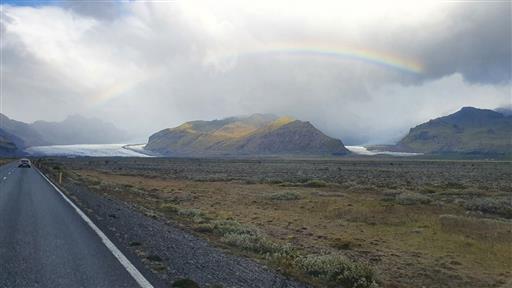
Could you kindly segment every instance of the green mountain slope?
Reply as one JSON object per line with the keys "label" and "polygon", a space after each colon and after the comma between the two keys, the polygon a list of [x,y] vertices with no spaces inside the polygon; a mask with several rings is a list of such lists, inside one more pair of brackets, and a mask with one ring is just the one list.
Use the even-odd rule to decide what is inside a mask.
{"label": "green mountain slope", "polygon": [[349,153],[340,140],[334,139],[325,135],[308,122],[303,122],[287,117],[279,118],[273,115],[255,114],[248,117],[233,117],[220,120],[206,121],[196,121],[188,122],[175,128],[165,129],[152,135],[145,148],[151,151],[168,155],[265,155],[288,154],[308,154],[312,155],[329,154],[344,154]]}
{"label": "green mountain slope", "polygon": [[435,119],[412,128],[408,134],[397,144],[396,150],[426,153],[463,153],[486,154],[512,154],[512,116],[507,116],[501,113],[495,111],[470,107],[464,107],[456,113]]}

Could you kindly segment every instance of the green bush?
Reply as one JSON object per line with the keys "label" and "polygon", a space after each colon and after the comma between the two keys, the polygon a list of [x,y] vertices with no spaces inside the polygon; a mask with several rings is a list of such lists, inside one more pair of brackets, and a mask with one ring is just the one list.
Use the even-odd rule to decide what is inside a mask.
{"label": "green bush", "polygon": [[297,269],[308,275],[326,282],[331,283],[345,287],[362,288],[370,288],[378,287],[374,271],[366,264],[352,262],[343,256],[338,254],[330,254],[326,255],[310,255],[299,257],[295,260],[295,265]]}

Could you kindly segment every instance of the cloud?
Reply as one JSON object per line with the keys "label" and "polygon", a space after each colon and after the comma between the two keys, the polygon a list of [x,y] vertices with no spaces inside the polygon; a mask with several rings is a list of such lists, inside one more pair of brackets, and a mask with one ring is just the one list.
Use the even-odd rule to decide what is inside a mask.
{"label": "cloud", "polygon": [[65,9],[71,10],[75,13],[85,16],[108,21],[116,18],[121,16],[126,13],[125,6],[126,2],[120,1],[85,1],[63,0],[59,0],[56,4]]}
{"label": "cloud", "polygon": [[[437,4],[427,1],[413,4],[369,6],[365,2],[349,4],[329,0],[321,3],[279,1],[270,6],[267,2],[224,1],[148,2],[134,1],[110,4],[99,9],[95,5],[70,1],[54,6],[26,7],[2,5],[1,36],[4,113],[24,121],[64,119],[66,115],[79,113],[113,121],[119,126],[132,129],[141,136],[194,119],[211,119],[256,112],[277,113],[311,121],[327,133],[352,144],[394,141],[416,124],[469,105],[492,108],[510,103],[511,71],[510,2]],[[422,66],[421,74],[401,68],[415,64]],[[305,51],[309,53],[287,53]]]}
{"label": "cloud", "polygon": [[423,32],[421,44],[418,48],[426,65],[427,76],[433,79],[459,72],[467,81],[477,83],[510,83],[512,76],[512,2],[504,1],[502,2],[487,2],[463,3],[451,13],[449,18],[444,20],[441,25],[435,26]]}

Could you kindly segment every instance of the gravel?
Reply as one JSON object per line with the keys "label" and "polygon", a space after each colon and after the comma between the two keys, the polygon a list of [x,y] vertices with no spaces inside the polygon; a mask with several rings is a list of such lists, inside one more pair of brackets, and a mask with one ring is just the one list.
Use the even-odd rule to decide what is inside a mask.
{"label": "gravel", "polygon": [[169,286],[178,279],[190,279],[196,282],[202,287],[208,287],[216,285],[223,287],[309,287],[289,279],[271,270],[263,265],[242,257],[231,255],[220,249],[170,223],[156,217],[147,216],[129,204],[90,191],[85,186],[75,183],[65,183],[64,188],[71,197],[116,244],[120,245],[123,251],[129,250],[132,254],[141,256],[144,264],[153,270],[158,277]]}

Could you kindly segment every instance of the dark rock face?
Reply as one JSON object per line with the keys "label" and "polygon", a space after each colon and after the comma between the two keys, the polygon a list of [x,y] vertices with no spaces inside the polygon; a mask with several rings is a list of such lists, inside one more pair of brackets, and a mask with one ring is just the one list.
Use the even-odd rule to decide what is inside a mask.
{"label": "dark rock face", "polygon": [[310,122],[304,122],[286,117],[279,118],[272,115],[257,114],[247,117],[234,117],[221,120],[188,122],[175,128],[163,130],[152,135],[149,139],[146,149],[166,155],[258,155],[301,154],[317,155],[326,154],[345,154],[349,153],[341,141],[327,136],[317,129]]}
{"label": "dark rock face", "polygon": [[508,154],[512,154],[512,117],[495,111],[470,107],[464,107],[456,113],[443,117],[432,120],[412,128],[408,134],[396,145],[395,149],[406,151],[428,153],[485,153]]}

